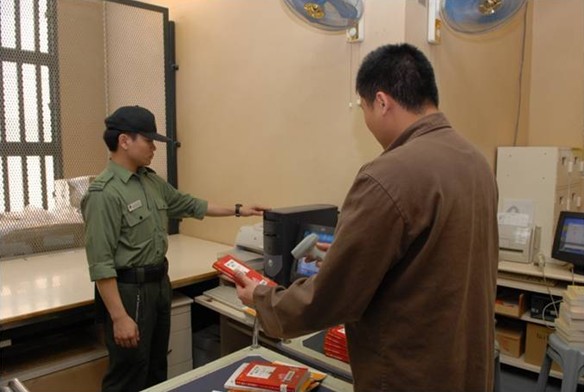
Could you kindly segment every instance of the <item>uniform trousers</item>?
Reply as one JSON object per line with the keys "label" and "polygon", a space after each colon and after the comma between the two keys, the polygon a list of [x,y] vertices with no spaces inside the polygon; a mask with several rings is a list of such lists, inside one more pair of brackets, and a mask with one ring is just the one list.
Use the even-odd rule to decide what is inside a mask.
{"label": "uniform trousers", "polygon": [[115,343],[113,335],[113,326],[111,318],[108,313],[104,323],[105,335],[105,340],[109,355],[109,365],[102,383],[102,392],[129,392],[138,391],[167,380],[167,358],[169,341],[172,292],[168,274],[159,281],[142,283],[118,283],[121,300],[127,312],[136,322],[138,326],[140,339],[137,348],[123,348]]}

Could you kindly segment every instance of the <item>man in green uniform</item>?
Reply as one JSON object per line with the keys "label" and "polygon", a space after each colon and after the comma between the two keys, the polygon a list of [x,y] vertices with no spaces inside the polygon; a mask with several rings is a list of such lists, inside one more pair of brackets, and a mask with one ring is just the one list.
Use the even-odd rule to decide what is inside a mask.
{"label": "man in green uniform", "polygon": [[225,207],[216,205],[180,192],[147,167],[151,163],[156,149],[154,141],[170,142],[169,138],[157,133],[154,115],[144,107],[126,106],[118,109],[105,120],[106,128],[103,137],[110,152],[110,160],[106,168],[92,183],[81,204],[85,223],[86,250],[91,280],[97,283],[96,303],[107,311],[104,315],[105,338],[110,361],[102,386],[103,391],[138,391],[167,379],[167,352],[169,339],[172,290],[167,273],[168,263],[165,257],[168,246],[167,229],[168,219],[190,217],[202,219],[206,216],[243,216],[262,215],[264,208],[259,206],[245,206]]}

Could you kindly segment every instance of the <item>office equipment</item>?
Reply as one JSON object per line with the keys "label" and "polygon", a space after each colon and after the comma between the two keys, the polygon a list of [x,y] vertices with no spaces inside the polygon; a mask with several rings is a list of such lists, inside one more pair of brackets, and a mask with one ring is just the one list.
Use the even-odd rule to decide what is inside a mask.
{"label": "office equipment", "polygon": [[309,256],[316,259],[324,259],[326,253],[315,246],[318,241],[318,236],[315,234],[310,234],[302,240],[291,252],[293,256],[297,259],[304,257]]}
{"label": "office equipment", "polygon": [[307,256],[317,259],[324,259],[325,252],[324,252],[316,247],[316,243],[318,242],[318,236],[315,234],[309,234],[292,249],[292,255],[296,259]]}
{"label": "office equipment", "polygon": [[513,224],[503,224],[499,223],[499,258],[503,260],[527,263],[532,262],[534,256],[539,249],[539,238],[540,232],[538,228],[533,226],[525,226]]}
{"label": "office equipment", "polygon": [[579,212],[561,211],[556,228],[552,250],[552,257],[555,259],[568,262],[573,264],[576,271],[580,273],[584,273],[584,212]]}
{"label": "office equipment", "polygon": [[554,321],[558,316],[558,310],[560,306],[562,299],[560,296],[550,296],[549,294],[531,293],[530,296],[530,317],[549,321]]}
{"label": "office equipment", "polygon": [[[304,224],[299,231],[299,243],[295,249],[300,248],[296,250],[293,250],[292,253],[295,258],[290,273],[290,280],[292,282],[301,277],[309,277],[317,273],[319,269],[319,267],[317,263],[313,261],[307,261],[305,256],[299,253],[307,250],[305,245],[318,242],[332,244],[335,227],[309,224]],[[314,258],[317,254],[321,260],[325,257],[326,253],[313,246],[312,248],[315,253],[311,256]],[[299,246],[305,241],[307,241],[304,246]]]}
{"label": "office equipment", "polygon": [[263,224],[261,223],[251,225],[247,225],[240,227],[235,239],[234,247],[225,251],[222,251],[217,254],[217,260],[228,255],[236,258],[244,263],[251,268],[257,271],[263,271],[264,262],[263,239]]}
{"label": "office equipment", "polygon": [[251,225],[247,225],[240,227],[235,240],[235,246],[238,248],[259,254],[263,254],[263,227],[262,223]]}
{"label": "office equipment", "polygon": [[[554,230],[560,211],[583,211],[583,201],[584,195],[582,183],[583,168],[580,164],[582,160],[582,150],[563,147],[498,147],[497,152],[497,160],[496,177],[499,188],[499,212],[511,212],[532,213],[534,219],[530,223],[541,228],[540,245],[540,253],[547,259],[551,259],[551,250],[554,237]],[[522,204],[504,203],[509,200],[522,201],[528,201],[534,211],[522,211]]]}
{"label": "office equipment", "polygon": [[312,224],[332,227],[336,227],[338,210],[335,205],[317,204],[315,205],[309,205],[275,209],[265,211],[263,223],[264,231],[264,271],[265,275],[282,285],[288,286],[291,282],[290,275],[294,259],[291,253],[292,250],[299,241],[299,231],[303,225]]}

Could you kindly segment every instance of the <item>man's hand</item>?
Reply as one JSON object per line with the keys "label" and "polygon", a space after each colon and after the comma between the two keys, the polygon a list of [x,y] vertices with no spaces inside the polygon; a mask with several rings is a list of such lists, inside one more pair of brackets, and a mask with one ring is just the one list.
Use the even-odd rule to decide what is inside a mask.
{"label": "man's hand", "polygon": [[138,327],[135,321],[127,313],[120,296],[116,279],[112,277],[95,281],[97,287],[113,323],[113,335],[115,343],[120,346],[126,348],[136,348],[140,339]]}
{"label": "man's hand", "polygon": [[[331,245],[332,244],[326,243],[317,242],[316,245],[317,248],[325,252],[327,252]],[[306,261],[311,262],[315,261],[317,266],[320,268],[323,261],[323,260],[319,259],[321,258],[315,259],[309,256],[306,256]]]}
{"label": "man's hand", "polygon": [[252,205],[248,206],[244,205],[240,207],[240,214],[242,217],[257,216],[262,216],[264,211],[270,209],[267,207],[255,205]]}
{"label": "man's hand", "polygon": [[236,274],[236,278],[234,281],[236,285],[237,294],[239,298],[245,306],[253,307],[253,293],[255,289],[259,283],[249,278],[243,273],[238,271]]}
{"label": "man's hand", "polygon": [[122,347],[127,348],[136,348],[140,339],[138,327],[134,320],[126,314],[126,315],[111,321],[113,321],[113,325],[114,339],[116,344]]}

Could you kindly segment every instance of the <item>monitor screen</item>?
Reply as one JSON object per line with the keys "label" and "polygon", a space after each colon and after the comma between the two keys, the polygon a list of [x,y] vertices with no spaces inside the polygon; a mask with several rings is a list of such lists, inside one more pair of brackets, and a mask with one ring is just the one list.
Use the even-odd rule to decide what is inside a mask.
{"label": "monitor screen", "polygon": [[[300,227],[297,243],[298,243],[307,236],[311,234],[316,234],[318,237],[318,242],[325,243],[332,243],[334,231],[334,227],[325,226],[309,224],[305,224]],[[293,281],[301,277],[308,277],[317,273],[319,268],[315,262],[307,262],[305,257],[298,260],[296,260],[293,266],[291,280]]]}
{"label": "monitor screen", "polygon": [[558,260],[570,262],[574,264],[579,269],[584,268],[584,212],[576,212],[562,211],[557,224],[552,252],[552,257]]}

